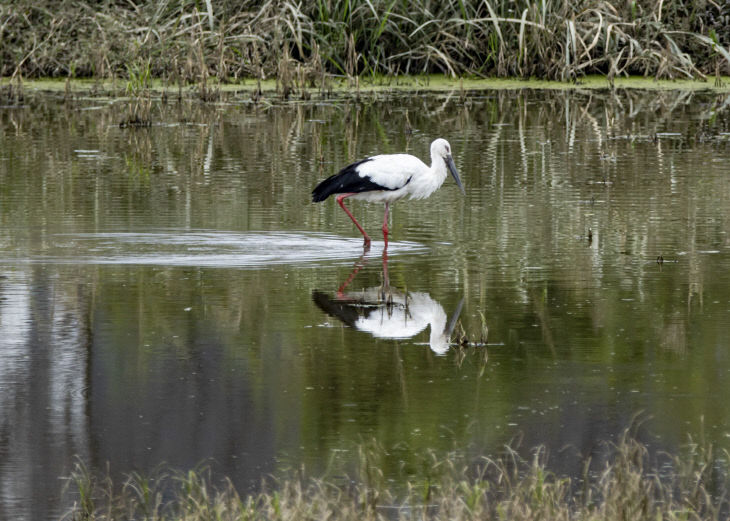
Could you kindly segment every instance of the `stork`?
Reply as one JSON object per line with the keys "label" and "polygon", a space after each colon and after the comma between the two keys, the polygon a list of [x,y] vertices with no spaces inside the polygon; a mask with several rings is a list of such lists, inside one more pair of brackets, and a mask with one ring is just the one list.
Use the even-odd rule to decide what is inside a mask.
{"label": "stork", "polygon": [[418,158],[408,154],[396,154],[378,155],[366,158],[346,166],[337,173],[319,183],[312,192],[312,202],[322,202],[332,194],[337,194],[336,201],[350,218],[364,237],[364,247],[369,248],[371,239],[343,202],[347,198],[372,202],[383,202],[385,206],[385,214],[382,229],[386,250],[388,242],[388,218],[390,204],[406,196],[412,199],[423,199],[428,197],[441,186],[450,171],[461,192],[465,193],[451,154],[451,147],[445,139],[440,138],[433,141],[430,148],[431,156],[430,168]]}

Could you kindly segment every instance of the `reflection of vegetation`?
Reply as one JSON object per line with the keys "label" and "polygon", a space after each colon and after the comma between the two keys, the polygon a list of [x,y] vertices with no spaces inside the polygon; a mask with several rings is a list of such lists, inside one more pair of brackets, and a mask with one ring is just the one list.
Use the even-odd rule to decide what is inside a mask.
{"label": "reflection of vegetation", "polygon": [[443,456],[428,452],[418,456],[424,471],[419,477],[405,476],[396,484],[384,481],[378,463],[384,451],[375,444],[366,444],[359,447],[358,470],[351,478],[333,473],[318,479],[295,476],[284,477],[266,491],[252,495],[241,495],[229,481],[222,487],[213,486],[206,470],[165,473],[149,479],[135,472],[127,478],[120,489],[108,478],[98,478],[79,462],[69,478],[70,493],[78,498],[68,515],[70,519],[101,520],[146,519],[162,520],[257,519],[323,519],[344,520],[417,519],[602,520],[630,519],[635,520],[720,520],[730,506],[723,492],[729,486],[727,453],[716,460],[711,448],[692,445],[685,453],[670,459],[661,468],[650,465],[647,447],[624,433],[616,444],[609,447],[605,466],[590,473],[590,461],[586,461],[581,481],[554,474],[545,466],[545,449],[535,449],[530,459],[521,459],[514,450],[508,448],[502,457],[469,462],[461,455],[453,453]]}
{"label": "reflection of vegetation", "polygon": [[137,184],[129,184],[139,189],[139,185],[148,186],[150,181],[150,176],[154,167],[152,146],[148,132],[133,132],[127,135],[127,151],[124,152],[125,168],[127,175],[130,180],[136,180]]}

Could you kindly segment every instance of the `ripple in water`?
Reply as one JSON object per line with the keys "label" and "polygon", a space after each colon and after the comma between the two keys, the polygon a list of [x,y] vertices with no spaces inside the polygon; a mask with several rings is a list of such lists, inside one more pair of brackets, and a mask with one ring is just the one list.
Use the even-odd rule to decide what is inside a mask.
{"label": "ripple in water", "polygon": [[[362,238],[348,238],[322,233],[258,232],[241,233],[210,231],[188,232],[169,231],[140,233],[126,233],[122,232],[77,234],[59,234],[55,236],[55,254],[40,254],[25,258],[3,259],[2,263],[93,264],[109,264],[260,268],[270,265],[318,263],[322,262],[352,260],[363,255]],[[414,242],[389,242],[388,256],[426,251],[428,247]],[[379,253],[382,248],[382,242],[373,242],[371,254]]]}

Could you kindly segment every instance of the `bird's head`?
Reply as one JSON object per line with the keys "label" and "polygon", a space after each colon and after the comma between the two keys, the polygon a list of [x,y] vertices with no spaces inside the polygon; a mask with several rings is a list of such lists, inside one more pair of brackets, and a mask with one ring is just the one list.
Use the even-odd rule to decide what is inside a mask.
{"label": "bird's head", "polygon": [[453,177],[457,185],[464,195],[465,191],[460,180],[459,175],[452,157],[450,144],[445,139],[439,138],[432,142],[431,147],[431,153],[432,159],[438,158],[442,158]]}

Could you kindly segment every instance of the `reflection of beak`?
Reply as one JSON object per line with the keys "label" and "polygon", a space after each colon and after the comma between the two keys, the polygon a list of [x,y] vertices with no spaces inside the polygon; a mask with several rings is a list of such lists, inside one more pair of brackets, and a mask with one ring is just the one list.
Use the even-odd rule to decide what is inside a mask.
{"label": "reflection of beak", "polygon": [[454,179],[457,185],[460,189],[463,195],[465,191],[460,180],[459,175],[451,155],[447,155],[445,158],[446,164]]}
{"label": "reflection of beak", "polygon": [[445,327],[443,333],[448,340],[451,336],[455,327],[457,321],[462,310],[465,298],[462,297],[455,310],[449,322]]}

